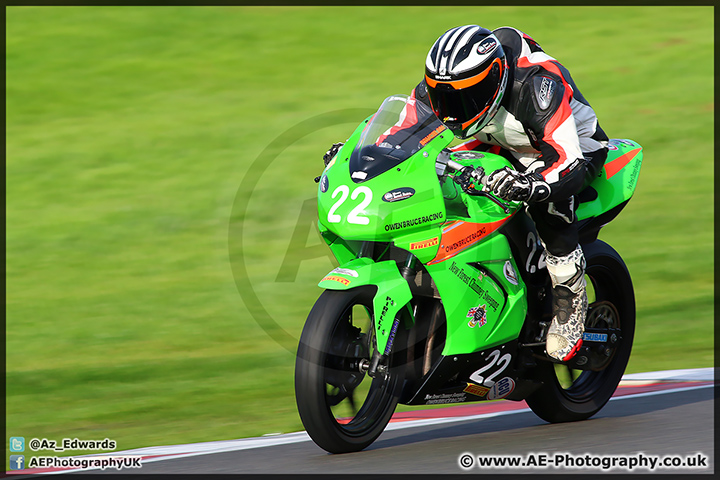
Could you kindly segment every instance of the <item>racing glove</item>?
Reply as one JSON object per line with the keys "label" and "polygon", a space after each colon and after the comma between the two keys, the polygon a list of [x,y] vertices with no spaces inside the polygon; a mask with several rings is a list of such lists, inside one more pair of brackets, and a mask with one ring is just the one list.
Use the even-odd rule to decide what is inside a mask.
{"label": "racing glove", "polygon": [[546,200],[550,195],[551,190],[548,184],[539,173],[522,173],[507,167],[505,167],[490,174],[487,178],[486,187],[499,197],[511,201],[538,202]]}

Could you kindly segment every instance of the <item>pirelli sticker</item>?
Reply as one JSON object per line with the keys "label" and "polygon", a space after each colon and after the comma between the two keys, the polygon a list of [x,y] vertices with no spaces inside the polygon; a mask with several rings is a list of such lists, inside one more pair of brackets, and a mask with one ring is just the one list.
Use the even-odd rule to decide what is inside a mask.
{"label": "pirelli sticker", "polygon": [[484,387],[476,384],[472,384],[468,383],[466,388],[463,391],[479,397],[485,396],[490,390],[490,388]]}
{"label": "pirelli sticker", "polygon": [[351,282],[351,280],[341,277],[333,275],[328,275],[321,280],[321,282],[327,280],[336,281],[346,286]]}
{"label": "pirelli sticker", "polygon": [[439,236],[431,239],[418,242],[414,242],[409,244],[409,250],[414,250],[432,247],[438,245],[439,241]]}

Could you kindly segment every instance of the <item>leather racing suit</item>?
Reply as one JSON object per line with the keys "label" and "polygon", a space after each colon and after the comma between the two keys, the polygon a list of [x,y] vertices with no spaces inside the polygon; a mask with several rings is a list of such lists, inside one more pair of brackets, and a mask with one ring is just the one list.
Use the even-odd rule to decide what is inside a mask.
{"label": "leather racing suit", "polygon": [[[599,174],[606,158],[608,137],[600,127],[594,111],[575,84],[568,70],[552,57],[546,54],[532,38],[515,28],[503,27],[493,31],[506,53],[509,78],[507,87],[500,108],[492,120],[469,141],[457,146],[452,150],[482,150],[502,154],[520,172],[538,172],[550,186],[551,194],[545,201],[528,204],[528,211],[548,252],[557,257],[566,256],[575,250],[579,243],[576,216],[576,194]],[[412,96],[430,106],[424,79],[413,90]]]}

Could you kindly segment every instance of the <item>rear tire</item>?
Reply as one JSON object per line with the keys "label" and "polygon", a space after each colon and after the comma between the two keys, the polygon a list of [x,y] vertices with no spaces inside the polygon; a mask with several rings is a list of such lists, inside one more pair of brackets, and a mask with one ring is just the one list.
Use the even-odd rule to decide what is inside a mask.
{"label": "rear tire", "polygon": [[[615,349],[605,367],[599,371],[585,371],[571,370],[566,365],[543,362],[536,367],[536,378],[544,384],[525,400],[534,413],[544,420],[553,423],[584,420],[597,413],[609,400],[615,391],[624,373],[631,352],[635,326],[635,302],[632,282],[628,270],[619,254],[611,246],[597,239],[592,243],[582,247],[587,264],[586,269],[586,278],[588,282],[588,295],[594,294],[594,299],[589,298],[589,305],[603,314],[594,316],[594,320],[606,322],[608,326],[621,329],[621,342]],[[587,323],[593,320],[589,314],[585,326],[593,326]]]}
{"label": "rear tire", "polygon": [[[322,448],[331,453],[343,453],[359,451],[370,445],[383,432],[397,405],[403,381],[401,373],[404,367],[391,367],[387,379],[380,375],[373,379],[359,369],[359,361],[371,359],[375,342],[372,321],[374,287],[366,286],[343,291],[326,290],[316,302],[308,317],[301,336],[296,359],[295,380],[296,401],[301,420],[311,438]],[[397,335],[402,336],[406,331],[399,327]],[[391,354],[390,365],[394,361]]]}

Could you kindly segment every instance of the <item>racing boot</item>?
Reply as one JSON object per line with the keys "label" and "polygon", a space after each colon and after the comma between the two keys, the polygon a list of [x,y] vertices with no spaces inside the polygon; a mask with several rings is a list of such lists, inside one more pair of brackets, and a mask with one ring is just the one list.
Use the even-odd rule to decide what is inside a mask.
{"label": "racing boot", "polygon": [[557,257],[547,253],[546,258],[546,265],[551,278],[553,299],[552,304],[552,310],[553,318],[547,334],[546,349],[547,354],[560,361],[568,361],[575,355],[581,346],[587,310],[587,300],[585,274],[585,260],[582,250],[578,244],[575,250],[566,256]]}

